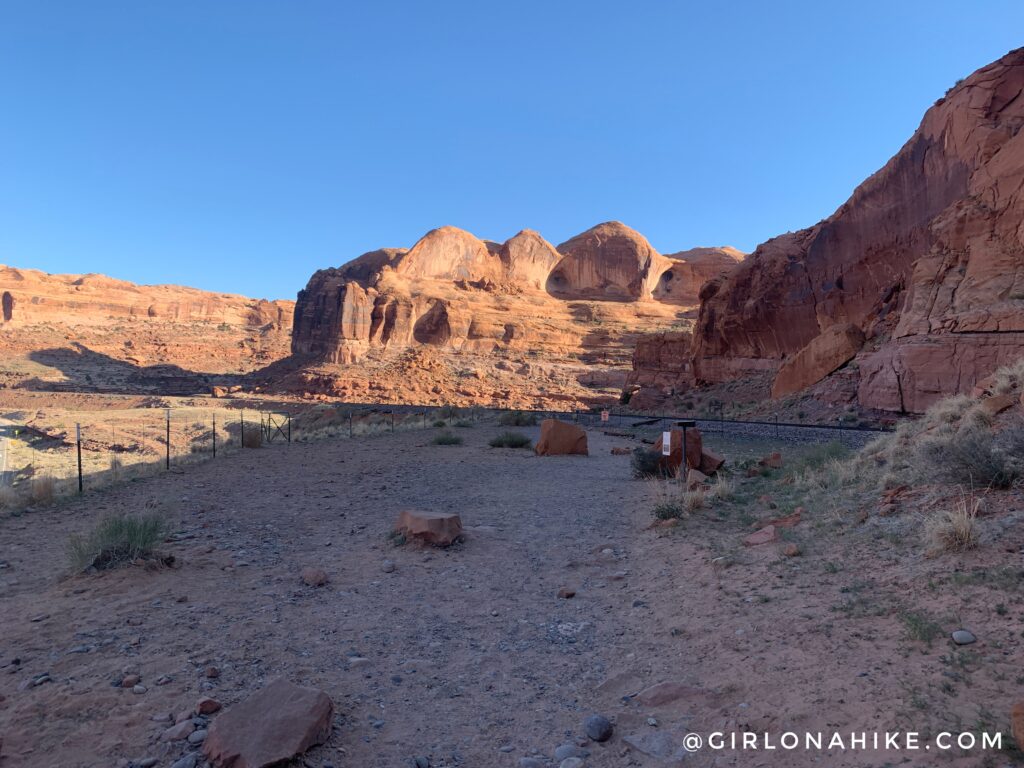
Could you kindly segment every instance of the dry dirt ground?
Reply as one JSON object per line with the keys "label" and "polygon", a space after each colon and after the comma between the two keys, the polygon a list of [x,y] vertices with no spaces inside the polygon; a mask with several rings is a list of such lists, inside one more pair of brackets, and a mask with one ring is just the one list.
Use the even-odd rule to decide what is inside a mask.
{"label": "dry dirt ground", "polygon": [[[682,751],[683,734],[721,731],[1006,730],[1006,713],[1020,685],[1022,610],[1019,583],[1020,534],[1010,533],[975,559],[925,561],[911,547],[844,520],[844,510],[822,511],[788,533],[805,549],[800,557],[784,558],[778,545],[744,548],[739,544],[756,517],[775,514],[755,500],[773,478],[738,481],[739,498],[721,509],[707,509],[673,528],[650,528],[655,483],[630,480],[629,456],[610,456],[610,448],[634,443],[590,431],[591,457],[535,457],[531,452],[486,447],[502,427],[456,429],[464,446],[431,445],[432,430],[263,448],[126,484],[51,508],[0,520],[0,766],[113,766],[155,757],[165,767],[196,747],[158,741],[170,718],[209,694],[229,706],[277,675],[327,691],[337,705],[334,735],[295,765],[397,768],[421,756],[432,766],[516,766],[524,756],[555,767],[554,750],[567,743],[587,752],[586,766],[733,765],[1007,765],[1017,753],[898,753]],[[162,549],[177,558],[177,568],[136,568],[69,578],[63,549],[69,533],[86,530],[106,513],[135,511],[147,506],[164,509],[177,533]],[[467,541],[445,551],[393,545],[387,534],[401,508],[459,512],[467,529]],[[943,634],[920,641],[908,636],[908,613],[953,617],[979,635],[978,643],[957,650]],[[600,745],[583,739],[582,720],[597,711],[615,722],[614,738]],[[943,582],[942,575],[999,573],[1010,567],[1008,582]],[[303,585],[298,572],[307,565],[325,569],[331,581],[320,589]],[[128,673],[141,675],[144,694],[112,685]],[[577,591],[571,600],[556,596],[563,586]]]}

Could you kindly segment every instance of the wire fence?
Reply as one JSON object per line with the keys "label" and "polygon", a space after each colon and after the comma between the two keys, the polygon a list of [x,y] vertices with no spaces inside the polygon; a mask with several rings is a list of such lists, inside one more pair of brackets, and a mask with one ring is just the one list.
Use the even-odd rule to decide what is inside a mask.
{"label": "wire fence", "polygon": [[883,429],[840,424],[793,424],[775,420],[743,421],[699,414],[644,415],[609,409],[563,411],[492,408],[349,403],[263,410],[249,409],[184,407],[171,409],[149,408],[112,410],[75,417],[82,420],[22,423],[0,418],[0,508],[15,509],[161,472],[185,470],[188,466],[255,448],[335,438],[354,438],[390,432],[464,426],[495,417],[500,424],[502,414],[519,413],[537,420],[550,417],[571,421],[588,427],[631,431],[660,430],[686,419],[705,432],[774,439],[790,442],[839,441],[860,446]]}

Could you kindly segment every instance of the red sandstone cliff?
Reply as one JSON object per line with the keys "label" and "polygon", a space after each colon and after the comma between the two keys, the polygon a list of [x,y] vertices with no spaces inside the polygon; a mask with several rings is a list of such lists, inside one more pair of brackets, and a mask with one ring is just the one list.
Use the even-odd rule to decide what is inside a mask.
{"label": "red sandstone cliff", "polygon": [[728,276],[705,284],[694,344],[694,372],[699,382],[715,383],[757,372],[783,370],[775,388],[778,396],[821,379],[857,354],[860,381],[858,395],[863,406],[919,412],[943,395],[967,391],[999,365],[1024,354],[1024,118],[1024,49],[1017,49],[958,84],[926,113],[920,127],[894,158],[861,185],[832,216],[810,228],[767,241]]}
{"label": "red sandstone cliff", "polygon": [[630,354],[639,334],[677,320],[696,305],[698,290],[708,276],[730,269],[743,255],[733,249],[696,249],[669,257],[661,256],[641,234],[618,222],[607,222],[554,247],[535,231],[523,230],[502,244],[485,241],[452,226],[431,230],[409,250],[389,249],[368,253],[343,266],[315,272],[296,302],[292,349],[306,369],[285,384],[289,388],[364,399],[498,403],[538,406],[557,401],[583,403],[595,397],[610,397],[625,380]]}

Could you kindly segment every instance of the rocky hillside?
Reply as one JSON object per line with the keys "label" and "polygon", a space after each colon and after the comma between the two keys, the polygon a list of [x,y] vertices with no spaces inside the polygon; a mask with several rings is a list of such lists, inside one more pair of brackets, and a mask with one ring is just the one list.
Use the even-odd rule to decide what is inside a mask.
{"label": "rocky hillside", "polygon": [[81,391],[130,392],[155,391],[167,394],[209,391],[210,376],[246,373],[288,356],[294,302],[258,300],[176,286],[141,286],[99,275],[57,275],[0,265],[0,386]]}
{"label": "rocky hillside", "polygon": [[1002,364],[1024,354],[1024,131],[1024,49],[1016,50],[957,84],[926,113],[920,127],[894,158],[861,185],[832,216],[810,228],[767,241],[727,277],[705,284],[693,347],[693,373],[697,382],[716,383],[760,373],[774,375],[773,396],[782,397],[809,387],[843,366],[853,384],[850,394],[861,406],[894,411],[920,412],[944,395],[966,392]]}
{"label": "rocky hillside", "polygon": [[523,230],[502,244],[485,241],[452,226],[432,230],[409,249],[383,249],[367,253],[341,267],[322,270],[313,275],[296,304],[292,349],[302,368],[283,382],[286,389],[313,395],[345,397],[354,400],[496,404],[530,407],[589,403],[616,398],[628,372],[633,347],[640,334],[670,325],[689,325],[700,288],[707,279],[733,268],[744,256],[732,248],[700,248],[664,257],[639,233],[616,221],[599,225],[555,247],[534,230]]}

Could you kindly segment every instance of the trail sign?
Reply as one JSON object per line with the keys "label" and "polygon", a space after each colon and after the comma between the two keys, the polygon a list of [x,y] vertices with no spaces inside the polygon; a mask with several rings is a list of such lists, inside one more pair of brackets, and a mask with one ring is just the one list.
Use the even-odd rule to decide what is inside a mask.
{"label": "trail sign", "polygon": [[601,417],[601,421],[604,422],[608,422],[610,417],[610,412],[607,410],[602,410],[600,415]]}
{"label": "trail sign", "polygon": [[671,431],[664,431],[662,437],[662,455],[667,456],[671,456],[671,439],[672,435]]}

